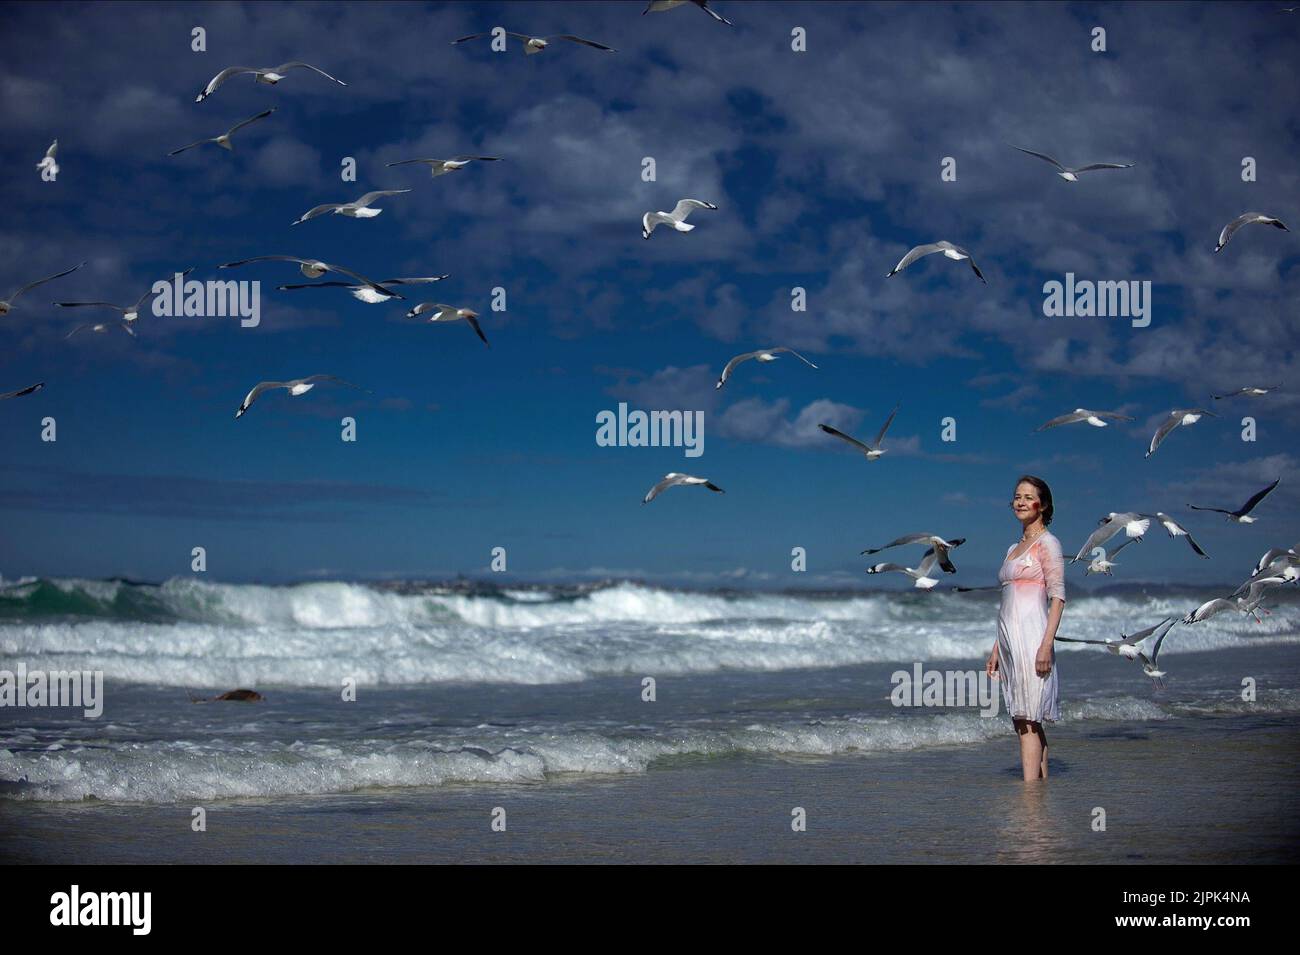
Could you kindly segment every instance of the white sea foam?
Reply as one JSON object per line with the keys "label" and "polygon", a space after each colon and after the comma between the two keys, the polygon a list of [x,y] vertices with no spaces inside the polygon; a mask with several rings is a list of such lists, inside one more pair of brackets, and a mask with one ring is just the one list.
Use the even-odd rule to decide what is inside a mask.
{"label": "white sea foam", "polygon": [[[743,725],[661,727],[649,733],[561,729],[512,732],[508,738],[474,735],[462,740],[403,739],[357,739],[282,743],[204,734],[203,740],[104,747],[63,740],[58,749],[26,750],[13,738],[6,743],[18,751],[0,749],[0,797],[38,801],[77,801],[91,798],[116,802],[165,803],[221,799],[317,795],[378,788],[433,787],[469,783],[529,783],[564,774],[641,774],[656,761],[679,756],[722,756],[734,754],[824,756],[850,753],[901,752],[925,747],[967,745],[1009,735],[1006,721],[963,712],[915,717],[863,717],[810,722],[759,722]],[[1068,721],[1138,721],[1166,719],[1164,711],[1150,701],[1129,697],[1065,707]]]}

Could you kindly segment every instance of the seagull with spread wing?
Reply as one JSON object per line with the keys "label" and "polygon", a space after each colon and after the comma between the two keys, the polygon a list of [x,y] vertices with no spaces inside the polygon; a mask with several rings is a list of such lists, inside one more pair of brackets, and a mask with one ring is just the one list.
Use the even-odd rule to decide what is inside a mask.
{"label": "seagull with spread wing", "polygon": [[[524,34],[506,31],[505,35],[523,42],[524,50],[527,55],[539,54],[544,50],[555,40],[563,40],[578,44],[585,45],[603,51],[612,53],[617,51],[613,48],[597,42],[573,35],[565,34],[542,37],[535,37]],[[483,32],[462,37],[452,41],[453,45],[492,36],[492,32]]]}
{"label": "seagull with spread wing", "polygon": [[1070,182],[1077,182],[1079,174],[1086,172],[1101,170],[1114,170],[1131,168],[1136,164],[1096,163],[1078,167],[1066,167],[1051,156],[1021,147],[1008,144],[1020,151],[1045,161],[1056,167],[1058,176]]}
{"label": "seagull with spread wing", "polygon": [[723,387],[738,365],[750,359],[765,363],[778,360],[780,353],[789,353],[816,370],[817,366],[792,349],[784,346],[779,346],[750,352],[733,357],[725,366],[715,386],[715,390]]}
{"label": "seagull with spread wing", "polygon": [[920,258],[936,253],[942,253],[946,258],[957,261],[966,260],[981,281],[987,285],[987,281],[967,250],[946,240],[940,240],[936,242],[919,245],[910,250],[885,277],[892,277]]}
{"label": "seagull with spread wing", "polygon": [[352,202],[323,204],[309,210],[290,225],[296,225],[325,214],[337,214],[353,218],[372,218],[380,215],[383,210],[378,208],[372,208],[371,204],[378,199],[393,195],[408,193],[411,189],[401,189],[397,190],[379,190],[366,193],[359,199]]}
{"label": "seagull with spread wing", "polygon": [[229,79],[238,75],[253,74],[256,82],[268,85],[274,85],[283,80],[289,71],[298,68],[304,68],[314,72],[342,86],[347,86],[347,84],[311,64],[299,61],[293,61],[274,67],[257,68],[240,66],[226,68],[214,76],[197,96],[195,102],[201,102],[211,95]]}
{"label": "seagull with spread wing", "polygon": [[276,111],[279,107],[273,107],[242,121],[216,137],[204,139],[183,146],[171,151],[166,155],[170,157],[201,145],[214,144],[228,151],[233,151],[231,140],[232,135],[237,131],[251,124],[268,117]]}
{"label": "seagull with spread wing", "polygon": [[686,222],[687,217],[694,209],[718,210],[717,206],[706,201],[687,198],[679,201],[671,212],[646,212],[643,216],[643,238],[648,240],[658,225],[666,225],[679,232],[690,232],[696,227]]}
{"label": "seagull with spread wing", "polygon": [[647,504],[668,488],[680,486],[702,486],[715,493],[725,493],[722,489],[707,479],[677,472],[670,472],[650,489],[643,499],[642,503]]}
{"label": "seagull with spread wing", "polygon": [[263,381],[252,388],[241,404],[235,415],[236,420],[246,413],[259,396],[269,390],[284,389],[292,396],[296,397],[305,394],[322,382],[333,382],[368,392],[369,391],[333,375],[325,374],[318,374],[299,379],[284,381]]}
{"label": "seagull with spread wing", "polygon": [[1241,507],[1236,510],[1228,510],[1220,508],[1199,506],[1188,504],[1189,508],[1197,510],[1211,511],[1224,514],[1228,520],[1243,524],[1255,523],[1256,518],[1250,516],[1250,512],[1280,484],[1280,478],[1265,488],[1257,492]]}
{"label": "seagull with spread wing", "polygon": [[896,415],[899,406],[895,406],[872,444],[866,444],[826,424],[817,425],[822,431],[843,441],[860,451],[870,461],[874,461],[887,452],[880,447],[884,437]]}

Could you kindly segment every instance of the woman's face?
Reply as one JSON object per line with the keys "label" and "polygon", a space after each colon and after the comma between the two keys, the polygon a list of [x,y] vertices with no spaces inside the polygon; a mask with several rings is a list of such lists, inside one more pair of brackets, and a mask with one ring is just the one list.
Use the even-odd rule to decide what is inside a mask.
{"label": "woman's face", "polygon": [[1031,484],[1027,482],[1021,482],[1015,489],[1012,502],[1012,508],[1017,518],[1023,522],[1029,522],[1040,515],[1042,506],[1037,489]]}

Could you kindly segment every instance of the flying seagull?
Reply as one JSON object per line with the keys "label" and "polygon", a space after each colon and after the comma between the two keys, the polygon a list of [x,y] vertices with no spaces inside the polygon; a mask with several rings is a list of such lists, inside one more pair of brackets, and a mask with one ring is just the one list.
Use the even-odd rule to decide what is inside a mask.
{"label": "flying seagull", "polygon": [[880,445],[898,410],[896,405],[873,442],[868,445],[826,424],[817,425],[823,432],[836,437],[846,442],[861,451],[869,461],[873,461],[887,452]]}
{"label": "flying seagull", "polygon": [[[523,41],[525,54],[531,55],[542,52],[554,40],[564,40],[584,45],[607,52],[617,52],[615,49],[600,43],[573,35],[566,34],[543,37],[536,37],[507,31],[505,35],[518,40]],[[493,35],[489,32],[471,34],[452,41],[453,45]]]}
{"label": "flying seagull", "polygon": [[648,6],[642,11],[642,15],[654,12],[660,12],[670,10],[689,2],[700,8],[714,19],[726,25],[733,25],[730,21],[709,8],[709,0],[650,0]]}
{"label": "flying seagull", "polygon": [[354,297],[368,304],[376,304],[396,298],[405,298],[396,292],[390,290],[388,286],[399,285],[427,284],[447,279],[447,275],[438,276],[395,278],[384,279],[373,285],[355,284],[350,282],[336,281],[283,285],[276,287],[280,290],[290,290],[324,288],[347,288]]}
{"label": "flying seagull", "polygon": [[986,280],[971,256],[966,250],[945,240],[941,240],[936,242],[917,246],[910,250],[886,276],[890,278],[918,259],[937,252],[942,252],[945,257],[956,261],[967,260],[979,279],[987,285]]}
{"label": "flying seagull", "polygon": [[479,313],[469,309],[456,307],[444,304],[425,302],[417,305],[406,314],[407,319],[423,315],[430,314],[426,321],[433,323],[462,320],[466,321],[482,341],[490,347],[487,339],[478,322]]}
{"label": "flying seagull", "polygon": [[643,215],[643,238],[648,240],[657,226],[661,224],[666,225],[679,232],[690,232],[696,227],[685,221],[693,209],[718,210],[717,206],[711,203],[696,199],[681,199],[670,214],[661,211],[653,212],[648,212]]}
{"label": "flying seagull", "polygon": [[701,485],[714,492],[725,493],[722,489],[707,479],[675,472],[670,472],[647,492],[642,503],[646,504],[650,502],[666,489],[677,486],[692,486]]}
{"label": "flying seagull", "polygon": [[56,138],[47,149],[45,154],[41,161],[36,164],[36,169],[43,174],[48,168],[51,172],[51,175],[57,177],[60,168],[55,159],[58,147],[58,141]]}
{"label": "flying seagull", "polygon": [[8,393],[0,394],[0,400],[5,400],[29,395],[41,390],[45,386],[45,382],[40,382],[22,389]]}
{"label": "flying seagull", "polygon": [[1149,528],[1151,519],[1143,514],[1132,512],[1117,513],[1112,512],[1100,520],[1098,528],[1091,534],[1071,563],[1079,561],[1110,539],[1122,530],[1128,538],[1136,539],[1141,538]]}
{"label": "flying seagull", "polygon": [[1232,511],[1219,508],[1197,506],[1189,504],[1192,509],[1218,512],[1226,515],[1227,519],[1238,523],[1247,524],[1255,522],[1256,518],[1249,516],[1250,512],[1270,493],[1280,484],[1280,478],[1265,488],[1257,492],[1238,510]]}
{"label": "flying seagull", "polygon": [[370,204],[380,198],[410,192],[410,188],[397,190],[379,190],[366,193],[359,199],[353,202],[337,204],[324,204],[313,208],[294,221],[291,225],[296,225],[327,213],[338,214],[353,218],[371,218],[379,215],[383,209],[371,208]]}
{"label": "flying seagull", "polygon": [[265,381],[258,384],[248,393],[235,414],[236,419],[246,413],[257,398],[266,391],[279,388],[286,389],[291,396],[300,396],[311,390],[318,384],[326,381],[335,382],[355,389],[360,387],[335,376],[326,374],[318,374],[299,379],[284,381]]}
{"label": "flying seagull", "polygon": [[1135,164],[1096,163],[1078,167],[1066,167],[1052,157],[1042,153],[1009,144],[1021,152],[1037,157],[1051,164],[1059,170],[1057,174],[1066,181],[1073,182],[1078,181],[1078,175],[1085,172],[1109,169],[1125,169],[1132,168]]}
{"label": "flying seagull", "polygon": [[118,328],[134,338],[138,336],[133,327],[126,320],[116,322],[83,324],[77,326],[65,336],[65,340],[70,339],[82,331],[88,331],[101,334],[106,333]]}
{"label": "flying seagull", "polygon": [[[140,308],[154,293],[152,286],[134,304],[125,306],[106,302],[58,302],[52,303],[58,307],[96,307],[105,308],[119,312],[124,322],[131,323],[138,319]],[[193,266],[180,273],[182,279],[193,271]]]}
{"label": "flying seagull", "polygon": [[1294,559],[1300,554],[1300,542],[1290,548],[1270,548],[1261,558],[1255,567],[1253,573],[1258,574],[1281,558]]}
{"label": "flying seagull", "polygon": [[1158,656],[1163,642],[1172,627],[1166,627],[1155,639],[1151,647],[1150,656],[1139,650],[1136,655],[1136,660],[1142,664],[1143,672],[1154,681],[1155,687],[1163,688],[1163,677],[1166,673],[1158,668]]}
{"label": "flying seagull", "polygon": [[1204,409],[1195,408],[1193,409],[1178,409],[1171,411],[1152,437],[1149,448],[1144,457],[1150,457],[1173,430],[1180,425],[1184,426],[1194,424],[1204,415],[1219,416],[1215,413]]}
{"label": "flying seagull", "polygon": [[1131,660],[1137,658],[1139,654],[1138,644],[1163,628],[1161,636],[1178,621],[1173,617],[1167,617],[1159,623],[1130,635],[1124,634],[1118,639],[1097,640],[1056,636],[1056,640],[1065,642],[1097,645],[1104,646],[1109,652]]}
{"label": "flying seagull", "polygon": [[72,268],[48,277],[30,283],[21,287],[6,298],[0,301],[0,316],[7,315],[12,309],[17,298],[27,291],[38,286],[64,276],[80,268],[87,263],[83,262]]}
{"label": "flying seagull", "polygon": [[304,62],[292,61],[275,67],[258,68],[238,66],[226,68],[214,76],[196,98],[195,102],[201,102],[213,93],[231,77],[244,74],[254,74],[256,82],[273,86],[283,79],[289,70],[296,68],[306,68],[342,86],[348,85],[313,65]]}
{"label": "flying seagull", "polygon": [[1266,553],[1260,564],[1250,578],[1233,593],[1233,597],[1239,596],[1255,583],[1270,585],[1287,583],[1300,579],[1300,557],[1293,551],[1279,551],[1275,549]]}
{"label": "flying seagull", "polygon": [[901,537],[881,547],[865,549],[859,553],[863,555],[870,555],[897,546],[918,543],[924,543],[930,548],[926,553],[933,552],[936,556],[936,561],[942,570],[947,573],[955,573],[956,569],[950,558],[949,551],[965,542],[965,538],[956,538],[948,540],[936,535],[928,533],[913,533]]}
{"label": "flying seagull", "polygon": [[1291,231],[1278,219],[1254,212],[1248,212],[1239,216],[1227,224],[1221,232],[1214,251],[1219,252],[1226,246],[1234,234],[1244,225],[1251,224],[1271,225],[1284,231]]}
{"label": "flying seagull", "polygon": [[216,137],[200,140],[178,148],[169,152],[168,157],[173,156],[195,147],[210,143],[215,144],[228,151],[232,151],[231,136],[237,131],[242,128],[267,117],[274,113],[278,107],[273,107],[242,121]]}
{"label": "flying seagull", "polygon": [[1073,412],[1051,419],[1034,430],[1041,431],[1062,425],[1080,422],[1084,422],[1099,428],[1108,426],[1106,419],[1118,421],[1133,421],[1133,418],[1115,412],[1105,411],[1093,411],[1077,407]]}
{"label": "flying seagull", "polygon": [[1108,551],[1103,547],[1094,548],[1101,551],[1100,556],[1094,556],[1085,571],[1085,575],[1097,573],[1111,575],[1113,567],[1117,565],[1114,558],[1124,547],[1133,542],[1134,538],[1127,538],[1113,550]]}
{"label": "flying seagull", "polygon": [[431,177],[435,178],[459,170],[472,161],[501,161],[499,157],[460,155],[447,160],[430,158],[410,159],[387,163],[387,168],[406,164],[429,164]]}
{"label": "flying seagull", "polygon": [[299,270],[305,277],[316,278],[328,272],[336,272],[352,278],[375,293],[378,301],[394,298],[404,297],[356,272],[341,266],[324,262],[320,260],[311,260],[282,255],[269,255],[249,258],[219,265],[218,268],[232,268],[263,261],[291,262],[299,265]]}
{"label": "flying seagull", "polygon": [[914,579],[914,586],[919,589],[927,590],[934,587],[938,583],[938,579],[930,576],[938,560],[935,550],[931,548],[925,552],[916,569],[893,563],[880,563],[867,568],[866,573],[871,574],[890,572],[898,572],[906,574]]}
{"label": "flying seagull", "polygon": [[817,366],[792,349],[784,346],[779,346],[766,349],[762,349],[746,353],[733,357],[725,366],[715,386],[715,390],[723,387],[738,365],[748,360],[754,359],[764,363],[777,360],[780,353],[788,352],[815,370]]}
{"label": "flying seagull", "polygon": [[1186,529],[1170,516],[1162,512],[1157,512],[1155,517],[1166,530],[1172,539],[1184,535],[1191,549],[1202,558],[1209,558],[1208,554],[1203,550]]}
{"label": "flying seagull", "polygon": [[1268,584],[1262,581],[1257,581],[1246,587],[1246,596],[1236,596],[1225,598],[1215,598],[1202,604],[1183,618],[1185,625],[1200,622],[1226,610],[1233,610],[1253,616],[1257,622],[1261,622],[1257,611],[1263,599],[1264,592]]}
{"label": "flying seagull", "polygon": [[1240,388],[1235,391],[1229,393],[1212,395],[1213,400],[1218,400],[1241,396],[1259,397],[1267,394],[1281,387],[1280,384],[1268,387],[1248,386]]}

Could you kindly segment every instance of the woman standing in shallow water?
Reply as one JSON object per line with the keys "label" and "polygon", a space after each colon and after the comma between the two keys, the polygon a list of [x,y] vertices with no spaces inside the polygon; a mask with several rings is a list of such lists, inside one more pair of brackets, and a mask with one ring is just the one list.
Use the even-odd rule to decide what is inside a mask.
{"label": "woman standing in shallow water", "polygon": [[1059,720],[1058,684],[1053,645],[1065,604],[1063,556],[1059,542],[1047,529],[1053,517],[1052,491],[1041,478],[1025,475],[1018,480],[1010,507],[1024,529],[1020,540],[1009,548],[998,577],[1002,585],[997,637],[986,665],[988,676],[1002,679],[1002,698],[1019,736],[1023,776],[1026,781],[1048,777],[1048,745],[1042,724]]}

